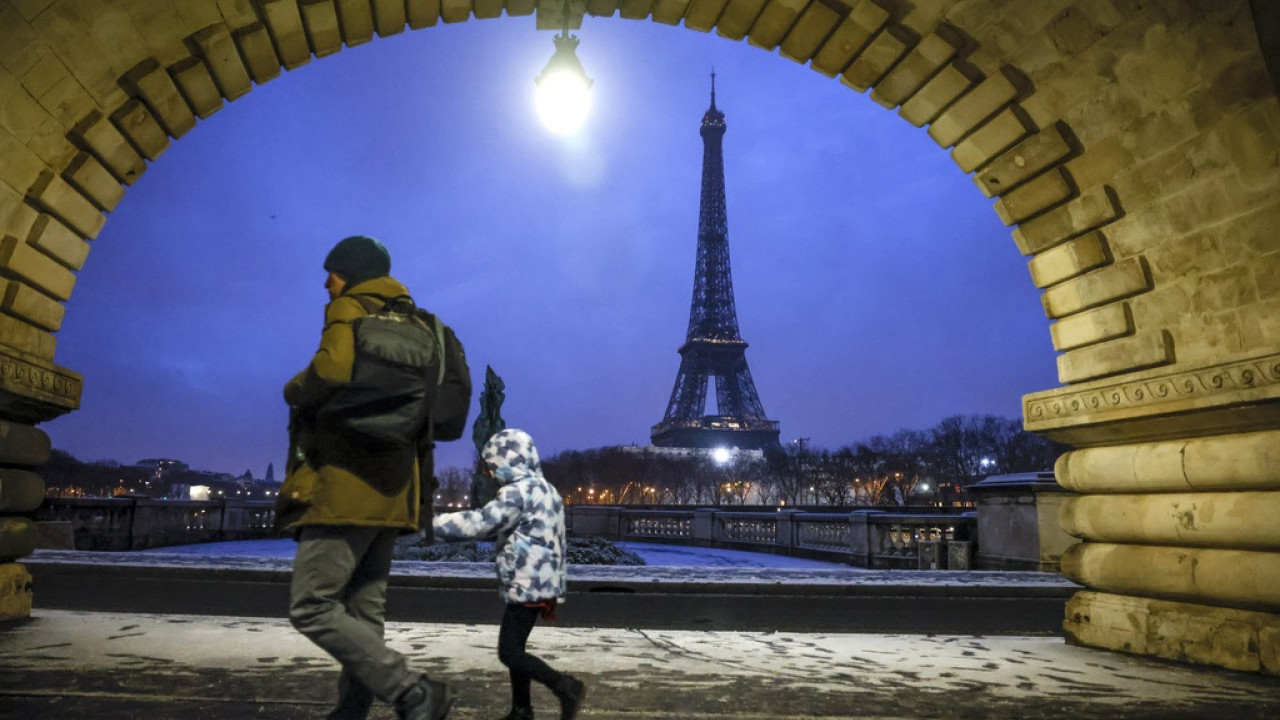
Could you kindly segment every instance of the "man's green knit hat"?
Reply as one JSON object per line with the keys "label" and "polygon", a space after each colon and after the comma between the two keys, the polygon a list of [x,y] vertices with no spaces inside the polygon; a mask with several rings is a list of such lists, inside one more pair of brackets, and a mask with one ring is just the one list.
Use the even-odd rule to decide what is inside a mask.
{"label": "man's green knit hat", "polygon": [[389,252],[378,240],[364,236],[350,236],[337,243],[327,256],[323,265],[324,269],[337,275],[350,287],[367,280],[389,274],[391,263]]}

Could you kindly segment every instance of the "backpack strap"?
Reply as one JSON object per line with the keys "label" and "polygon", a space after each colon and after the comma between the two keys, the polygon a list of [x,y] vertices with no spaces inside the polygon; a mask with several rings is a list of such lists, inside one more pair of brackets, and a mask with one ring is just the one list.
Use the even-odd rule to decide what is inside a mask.
{"label": "backpack strap", "polygon": [[442,384],[445,374],[447,361],[444,338],[444,332],[442,323],[436,315],[432,314],[432,317],[440,361],[437,382],[437,388]]}
{"label": "backpack strap", "polygon": [[362,305],[368,314],[372,314],[387,311],[405,315],[412,315],[417,310],[416,305],[409,295],[401,295],[388,298],[379,295],[363,294],[354,294],[350,296]]}

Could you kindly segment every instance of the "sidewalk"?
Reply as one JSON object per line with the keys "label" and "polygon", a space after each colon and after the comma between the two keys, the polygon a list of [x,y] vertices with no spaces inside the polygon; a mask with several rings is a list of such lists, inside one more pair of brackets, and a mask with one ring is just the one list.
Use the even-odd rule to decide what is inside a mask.
{"label": "sidewalk", "polygon": [[[654,720],[902,718],[1000,719],[1067,718],[1082,720],[1274,719],[1280,715],[1280,679],[1168,663],[1067,645],[1061,638],[672,631],[550,627],[538,626],[529,646],[555,666],[582,676],[591,685],[582,720]],[[336,668],[329,658],[280,620],[38,610],[29,621],[0,627],[0,719],[93,718],[104,720],[224,720],[229,719],[294,720],[323,717],[334,695]],[[496,626],[425,623],[389,623],[389,643],[409,655],[414,666],[458,685],[462,697],[450,720],[499,718],[507,709],[507,676],[495,657]],[[557,717],[553,697],[538,687],[534,699],[540,720]],[[395,715],[382,705],[372,717],[391,720]]]}

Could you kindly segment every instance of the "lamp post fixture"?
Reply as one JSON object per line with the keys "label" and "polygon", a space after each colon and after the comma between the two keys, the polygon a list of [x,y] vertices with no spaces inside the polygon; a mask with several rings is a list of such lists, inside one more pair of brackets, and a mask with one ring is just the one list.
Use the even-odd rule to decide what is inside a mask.
{"label": "lamp post fixture", "polygon": [[593,81],[585,75],[585,71],[575,52],[579,42],[577,37],[569,33],[571,10],[569,0],[565,0],[562,13],[562,31],[554,38],[555,52],[536,79],[535,105],[544,126],[554,134],[567,135],[574,133],[581,127],[590,109],[590,91]]}

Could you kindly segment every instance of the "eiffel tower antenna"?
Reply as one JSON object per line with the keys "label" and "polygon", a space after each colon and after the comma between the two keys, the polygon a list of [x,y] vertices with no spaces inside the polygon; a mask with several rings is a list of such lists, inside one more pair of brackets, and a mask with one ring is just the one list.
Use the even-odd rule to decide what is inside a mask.
{"label": "eiffel tower antenna", "polygon": [[[702,118],[700,132],[704,145],[696,261],[692,299],[686,341],[679,349],[681,363],[664,419],[652,428],[651,440],[658,447],[762,449],[778,445],[778,422],[767,420],[745,358],[746,343],[739,334],[730,267],[722,142],[726,130],[725,117],[715,106],[715,71],[711,75],[711,105]],[[714,377],[716,413],[705,415],[708,383]]]}

